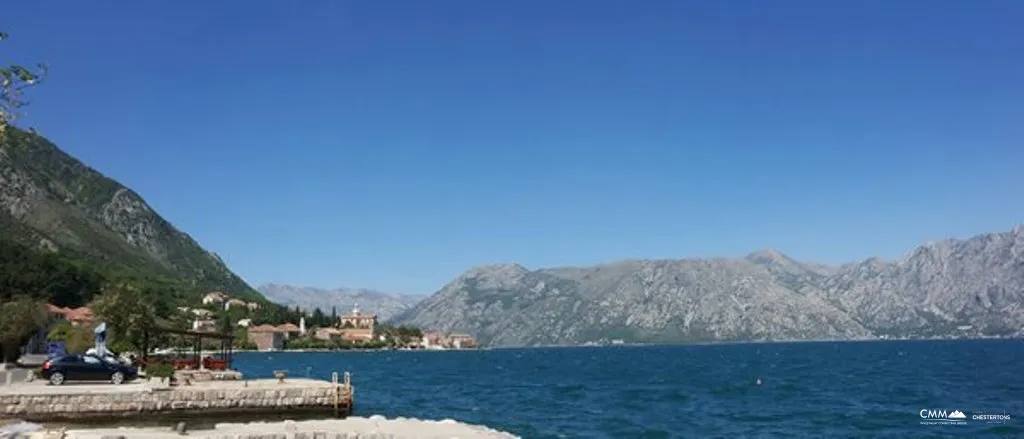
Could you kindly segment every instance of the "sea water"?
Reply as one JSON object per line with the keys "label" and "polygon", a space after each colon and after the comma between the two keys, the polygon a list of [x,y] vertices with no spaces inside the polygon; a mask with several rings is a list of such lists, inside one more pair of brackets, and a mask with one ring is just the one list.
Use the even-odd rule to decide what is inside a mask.
{"label": "sea water", "polygon": [[[510,349],[472,351],[286,352],[237,354],[235,366],[249,377],[271,377],[274,370],[287,369],[291,376],[330,379],[332,372],[351,372],[355,391],[355,414],[428,419],[452,419],[487,426],[529,438],[804,437],[1024,437],[1024,340],[764,343],[675,346],[636,346]],[[1009,420],[996,421],[973,419],[977,414],[1009,414]],[[948,419],[954,411],[960,411],[966,418]],[[945,411],[947,418],[931,417]]]}

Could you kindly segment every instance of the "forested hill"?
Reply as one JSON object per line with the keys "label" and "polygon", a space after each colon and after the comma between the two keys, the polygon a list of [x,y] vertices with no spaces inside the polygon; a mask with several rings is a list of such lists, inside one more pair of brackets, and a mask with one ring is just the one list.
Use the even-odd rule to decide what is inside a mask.
{"label": "forested hill", "polygon": [[127,281],[183,299],[191,300],[211,291],[222,291],[240,299],[265,301],[262,295],[248,285],[225,265],[218,256],[205,250],[194,240],[159,215],[135,192],[77,160],[40,135],[9,127],[0,139],[0,294],[6,297],[21,293],[57,297],[63,302],[78,302],[88,299],[103,282]]}

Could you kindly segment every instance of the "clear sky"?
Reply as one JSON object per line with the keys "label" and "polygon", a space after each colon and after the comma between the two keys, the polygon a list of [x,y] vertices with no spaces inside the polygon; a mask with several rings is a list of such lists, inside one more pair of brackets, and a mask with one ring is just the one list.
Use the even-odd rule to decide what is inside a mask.
{"label": "clear sky", "polygon": [[629,258],[736,256],[770,246],[801,260],[835,263],[880,256],[890,260],[929,240],[1009,229],[1024,217],[1024,1],[676,1],[239,1],[35,1],[7,2],[0,23],[12,38],[0,45],[2,61],[50,63],[49,81],[35,90],[23,121],[87,163],[141,193],[159,213],[223,258],[250,283],[276,282],[327,287],[368,287],[407,293],[431,293],[465,269],[487,263],[518,262],[528,267],[586,264]]}

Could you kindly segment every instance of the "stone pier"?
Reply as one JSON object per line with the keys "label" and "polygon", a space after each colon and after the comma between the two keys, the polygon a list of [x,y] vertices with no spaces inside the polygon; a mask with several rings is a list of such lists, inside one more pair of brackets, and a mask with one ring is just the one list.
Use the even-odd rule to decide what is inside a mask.
{"label": "stone pier", "polygon": [[311,415],[344,417],[350,414],[353,402],[353,388],[348,380],[337,383],[317,380],[288,378],[282,382],[276,379],[229,381],[209,381],[171,387],[144,380],[119,385],[107,384],[68,384],[57,386],[38,381],[0,387],[0,417],[39,423],[125,421],[131,418],[148,421],[197,417],[209,419],[246,416],[307,414]]}

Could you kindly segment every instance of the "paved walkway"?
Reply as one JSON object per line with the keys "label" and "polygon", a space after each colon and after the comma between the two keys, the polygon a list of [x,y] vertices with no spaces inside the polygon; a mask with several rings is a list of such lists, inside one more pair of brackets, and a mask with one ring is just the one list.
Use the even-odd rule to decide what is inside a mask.
{"label": "paved walkway", "polygon": [[[56,395],[110,393],[148,391],[152,384],[143,379],[136,380],[119,385],[114,385],[108,382],[68,382],[63,385],[57,386],[49,385],[45,380],[38,380],[31,382],[25,382],[27,375],[23,375],[20,381],[14,379],[10,386],[0,386],[0,395]],[[308,389],[328,387],[333,388],[332,382],[304,378],[302,379],[286,379],[284,384],[279,384],[276,379],[269,379],[245,381],[216,381],[196,382],[189,386],[181,386],[181,390],[203,390],[208,389],[227,390],[248,388],[252,390],[271,389],[281,390],[296,389]]]}
{"label": "paved walkway", "polygon": [[30,369],[12,369],[0,372],[0,386],[6,386],[9,381],[12,385],[25,383],[32,370]]}

